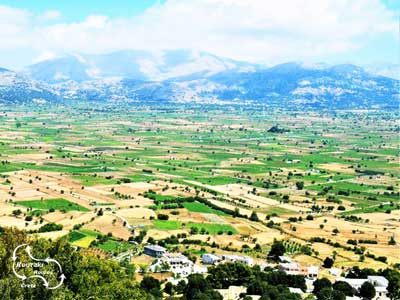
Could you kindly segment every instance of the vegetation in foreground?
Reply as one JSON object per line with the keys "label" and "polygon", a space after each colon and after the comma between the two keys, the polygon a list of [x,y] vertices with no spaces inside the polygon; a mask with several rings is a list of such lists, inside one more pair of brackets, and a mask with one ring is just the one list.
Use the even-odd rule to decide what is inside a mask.
{"label": "vegetation in foreground", "polygon": [[[0,256],[2,264],[0,271],[0,295],[3,300],[16,299],[140,299],[222,300],[222,296],[215,290],[241,285],[247,287],[247,294],[241,295],[241,299],[251,299],[246,295],[260,295],[262,300],[302,300],[300,296],[289,291],[288,287],[306,290],[305,276],[299,275],[288,275],[284,272],[271,269],[261,270],[259,266],[251,267],[238,263],[223,264],[210,268],[208,275],[193,274],[188,277],[187,283],[180,281],[175,287],[169,283],[145,275],[139,285],[135,279],[135,269],[129,264],[115,262],[98,258],[89,252],[78,251],[69,246],[65,239],[58,239],[52,242],[46,240],[29,237],[25,232],[14,229],[8,229],[0,228]],[[30,242],[35,257],[42,258],[51,256],[59,261],[63,268],[66,279],[63,285],[55,290],[46,290],[39,279],[36,289],[20,288],[21,280],[14,276],[10,276],[12,265],[12,250],[19,245]],[[320,300],[344,300],[346,296],[358,295],[365,299],[372,299],[375,292],[374,287],[364,285],[357,291],[344,282],[337,282],[333,284],[326,278],[315,280],[313,294]],[[389,282],[388,292],[392,299],[400,299],[400,273],[392,269],[387,269],[376,271],[372,269],[361,269],[355,266],[346,275],[350,278],[365,278],[370,275],[381,275],[386,277]],[[278,244],[272,252],[279,253]],[[28,279],[33,281],[37,279]]]}

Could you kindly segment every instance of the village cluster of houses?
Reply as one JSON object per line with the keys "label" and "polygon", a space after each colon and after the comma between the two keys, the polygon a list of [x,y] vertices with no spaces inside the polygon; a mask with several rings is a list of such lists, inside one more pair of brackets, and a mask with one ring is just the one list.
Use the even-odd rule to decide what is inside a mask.
{"label": "village cluster of houses", "polygon": [[[148,245],[144,247],[144,253],[157,259],[149,266],[149,271],[154,273],[167,271],[173,273],[173,277],[169,278],[169,282],[176,283],[190,275],[196,273],[203,274],[207,273],[207,267],[198,265],[181,253],[169,253],[166,248],[156,245]],[[307,291],[305,292],[297,288],[289,288],[292,293],[296,293],[304,297],[313,291],[313,283],[319,276],[319,266],[302,266],[295,262],[294,263],[290,257],[282,256],[279,259],[279,268],[290,275],[304,275],[306,280]],[[386,278],[379,276],[369,276],[365,279],[357,279],[340,277],[338,271],[333,268],[331,273],[337,277],[335,281],[344,281],[357,290],[361,287],[363,283],[367,281],[374,285],[377,294],[373,300],[389,300],[387,288],[389,283]],[[254,260],[249,256],[229,255],[216,255],[211,253],[207,253],[202,255],[201,261],[203,265],[217,265],[221,263],[231,263],[238,262],[250,266],[255,264]],[[239,299],[239,295],[246,292],[246,287],[240,286],[232,286],[227,289],[217,290],[223,296],[224,300],[235,300]],[[362,299],[354,295],[353,297],[347,297],[346,300],[360,300]],[[261,296],[253,295],[252,299],[257,300]],[[266,264],[261,267],[266,267]]]}
{"label": "village cluster of houses", "polygon": [[202,255],[202,263],[205,264],[212,265],[216,265],[220,263],[233,263],[237,262],[242,263],[249,266],[253,266],[254,262],[252,258],[248,256],[229,255],[225,255],[219,256],[214,254],[208,253]]}
{"label": "village cluster of houses", "polygon": [[[197,265],[181,253],[169,253],[166,248],[156,245],[148,245],[144,247],[144,253],[157,259],[150,265],[149,270],[151,272],[161,272],[168,271],[173,273],[175,278],[184,278],[191,274],[197,273],[202,274],[207,273],[207,267],[203,266]],[[252,258],[247,256],[227,255],[218,256],[213,254],[207,253],[202,256],[202,263],[205,265],[216,265],[220,263],[228,263],[239,262],[251,266],[255,263]]]}

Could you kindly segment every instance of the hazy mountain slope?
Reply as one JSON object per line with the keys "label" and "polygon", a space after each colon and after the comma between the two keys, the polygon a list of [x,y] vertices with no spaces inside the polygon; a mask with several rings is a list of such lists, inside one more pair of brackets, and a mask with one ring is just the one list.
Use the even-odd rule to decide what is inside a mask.
{"label": "hazy mountain slope", "polygon": [[327,106],[349,107],[382,105],[393,106],[398,105],[398,94],[399,80],[368,74],[362,68],[351,65],[340,65],[323,69],[317,69],[305,68],[298,64],[289,63],[276,66],[269,69],[249,73],[227,72],[211,76],[209,80],[220,86],[214,90],[201,93],[202,97],[212,96],[223,100],[236,99],[252,99],[258,101],[300,103]]}
{"label": "hazy mountain slope", "polygon": [[[30,76],[0,68],[0,98],[2,102],[28,102],[40,99],[47,101],[71,100],[100,101],[138,101],[207,102],[244,103],[253,102],[291,106],[302,106],[332,108],[399,108],[399,80],[371,74],[359,67],[352,65],[341,65],[333,66],[319,65],[313,66],[294,63],[287,63],[264,69],[258,66],[220,58],[207,53],[195,53],[183,50],[163,52],[160,56],[142,51],[121,51],[105,55],[91,56],[81,56],[71,55],[59,59],[43,62],[29,67]],[[156,78],[168,78],[163,81]]]}
{"label": "hazy mountain slope", "polygon": [[39,81],[33,80],[25,75],[1,68],[0,71],[0,102],[7,103],[35,102],[54,101],[58,101],[62,99],[59,95],[57,91],[53,90],[50,86],[44,83]]}
{"label": "hazy mountain slope", "polygon": [[49,83],[55,83],[73,80],[79,82],[96,79],[114,77],[144,80],[152,81],[155,80],[159,81],[175,77],[185,76],[201,72],[205,75],[211,75],[221,71],[232,70],[254,69],[258,66],[252,64],[219,57],[205,52],[200,52],[185,50],[170,50],[157,53],[138,50],[124,50],[102,55],[87,55],[81,54],[67,55],[57,58],[40,62],[26,68],[26,73],[35,79],[45,81]]}

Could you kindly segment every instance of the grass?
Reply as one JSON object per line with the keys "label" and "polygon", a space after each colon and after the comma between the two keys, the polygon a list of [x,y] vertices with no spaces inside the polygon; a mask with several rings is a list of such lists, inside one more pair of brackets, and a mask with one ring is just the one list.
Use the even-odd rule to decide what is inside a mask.
{"label": "grass", "polygon": [[77,204],[61,198],[57,198],[59,199],[38,200],[18,201],[16,204],[31,208],[47,210],[52,209],[63,211],[79,211],[86,212],[90,210]]}
{"label": "grass", "polygon": [[282,215],[286,215],[293,214],[297,213],[295,211],[284,208],[277,206],[272,206],[262,211],[266,214],[269,215],[275,215],[275,214],[279,216]]}
{"label": "grass", "polygon": [[100,176],[80,175],[76,175],[71,177],[80,181],[82,185],[87,186],[91,186],[103,184],[104,185],[110,184],[114,184],[118,182],[118,180],[113,178],[109,179]]}
{"label": "grass", "polygon": [[184,202],[183,205],[185,208],[191,212],[206,213],[215,214],[221,216],[226,216],[228,215],[223,212],[218,210],[216,210],[202,203],[198,202]]}
{"label": "grass", "polygon": [[[69,241],[71,245],[80,247],[84,248],[88,248],[92,242],[96,239],[99,234],[97,232],[85,229],[77,230],[72,231],[69,235]],[[127,250],[133,246],[127,243],[114,240],[110,238],[103,243],[96,246],[99,249],[110,252],[123,252]]]}
{"label": "grass", "polygon": [[88,248],[92,242],[92,241],[96,240],[98,233],[89,230],[85,230],[83,229],[78,231],[76,230],[72,231],[69,235],[69,241],[71,245],[83,248]]}
{"label": "grass", "polygon": [[129,244],[124,242],[121,242],[113,240],[109,240],[102,244],[100,244],[96,247],[98,248],[105,251],[112,252],[122,252],[126,251],[133,246]]}
{"label": "grass", "polygon": [[75,242],[87,236],[83,233],[78,231],[72,231],[69,235],[69,241],[71,242]]}
{"label": "grass", "polygon": [[86,236],[74,242],[71,242],[71,245],[83,248],[88,248],[92,242],[92,241],[96,240],[96,237],[90,236]]}
{"label": "grass", "polygon": [[154,220],[154,223],[153,221],[155,228],[161,230],[176,230],[180,229],[182,225],[181,222],[177,221],[161,220]]}
{"label": "grass", "polygon": [[390,206],[392,205],[386,204],[385,205],[379,206],[370,206],[358,209],[346,211],[347,212],[340,213],[343,215],[348,215],[365,213],[384,212],[396,210],[400,210],[400,206],[396,205]]}
{"label": "grass", "polygon": [[203,223],[194,223],[190,222],[185,226],[190,229],[193,227],[195,227],[199,230],[199,234],[203,228],[210,234],[214,235],[222,232],[222,233],[226,234],[230,232],[234,234],[238,234],[237,230],[230,225],[228,224],[223,224]]}
{"label": "grass", "polygon": [[248,181],[232,177],[226,176],[217,176],[213,177],[197,177],[196,180],[201,183],[205,184],[214,185],[221,185],[237,183],[246,182]]}

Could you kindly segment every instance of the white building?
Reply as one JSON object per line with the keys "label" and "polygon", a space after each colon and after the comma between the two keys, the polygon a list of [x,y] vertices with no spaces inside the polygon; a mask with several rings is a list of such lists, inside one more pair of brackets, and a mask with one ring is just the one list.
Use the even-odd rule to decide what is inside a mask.
{"label": "white building", "polygon": [[229,262],[233,263],[236,262],[245,264],[249,266],[253,266],[254,264],[254,262],[252,258],[248,256],[227,255],[222,255],[222,258],[223,262]]}
{"label": "white building", "polygon": [[279,266],[286,274],[291,275],[299,275],[300,273],[300,267],[298,263],[295,263],[292,262],[288,263],[280,263]]}
{"label": "white building", "polygon": [[337,268],[330,268],[329,271],[330,275],[337,277],[340,276],[341,272],[341,270]]}
{"label": "white building", "polygon": [[207,272],[207,268],[198,266],[196,265],[190,260],[185,256],[179,253],[173,254],[167,253],[169,254],[165,254],[153,262],[150,266],[150,272],[163,272],[168,271],[173,272],[174,276],[181,277],[185,277],[191,274],[196,273],[200,273],[202,274]]}
{"label": "white building", "polygon": [[157,245],[147,245],[145,246],[144,247],[144,253],[147,255],[154,257],[160,257],[165,254],[167,253],[167,249],[161,246]]}
{"label": "white building", "polygon": [[202,263],[205,264],[210,264],[214,265],[220,263],[222,260],[222,258],[216,255],[210,253],[206,253],[202,255]]}
{"label": "white building", "polygon": [[317,266],[310,266],[306,267],[306,272],[305,276],[309,279],[316,280],[318,278],[319,272],[319,267]]}
{"label": "white building", "polygon": [[293,263],[280,263],[279,266],[286,274],[291,275],[302,275],[306,277],[306,279],[314,280],[318,278],[319,272],[319,267],[317,266],[311,266],[303,267],[298,264],[299,263],[295,263],[291,262]]}
{"label": "white building", "polygon": [[362,285],[366,282],[370,282],[375,287],[376,295],[373,299],[374,300],[389,300],[387,288],[389,284],[388,280],[385,277],[381,276],[368,276],[367,279],[349,278],[341,278],[337,280],[346,282],[355,289],[359,290]]}
{"label": "white building", "polygon": [[286,256],[279,256],[279,262],[284,263],[292,263],[292,259],[290,257]]}

